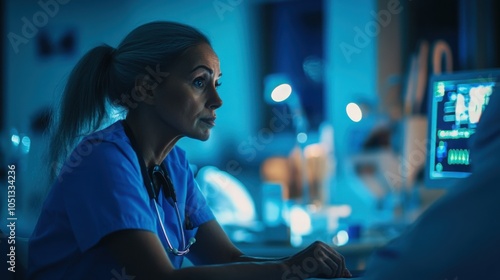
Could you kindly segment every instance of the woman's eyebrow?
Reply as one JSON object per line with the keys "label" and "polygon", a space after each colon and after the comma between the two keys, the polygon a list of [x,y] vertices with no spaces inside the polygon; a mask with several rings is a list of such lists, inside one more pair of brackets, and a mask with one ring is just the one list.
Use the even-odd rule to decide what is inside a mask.
{"label": "woman's eyebrow", "polygon": [[212,75],[214,72],[213,70],[208,67],[204,65],[199,65],[195,67],[191,72],[192,73],[198,69],[202,68],[206,70]]}
{"label": "woman's eyebrow", "polygon": [[[210,75],[213,75],[214,71],[210,68],[207,66],[203,65],[199,65],[197,66],[193,69],[192,69],[191,73],[192,73],[198,69],[202,68],[203,69],[204,69],[210,73]],[[220,77],[222,76],[222,73],[221,73],[217,76]]]}

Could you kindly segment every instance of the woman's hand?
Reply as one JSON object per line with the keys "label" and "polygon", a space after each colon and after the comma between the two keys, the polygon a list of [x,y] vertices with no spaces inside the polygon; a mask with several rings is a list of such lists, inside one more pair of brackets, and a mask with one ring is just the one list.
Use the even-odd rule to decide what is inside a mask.
{"label": "woman's hand", "polygon": [[316,241],[303,250],[292,256],[284,260],[286,267],[282,280],[297,280],[311,278],[338,278],[342,277],[346,278],[350,278],[351,274],[345,265],[344,257],[328,245],[320,241]]}

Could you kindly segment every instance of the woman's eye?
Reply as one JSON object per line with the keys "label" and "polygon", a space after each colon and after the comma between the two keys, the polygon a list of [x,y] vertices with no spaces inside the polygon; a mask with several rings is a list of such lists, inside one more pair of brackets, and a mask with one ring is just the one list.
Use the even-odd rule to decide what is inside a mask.
{"label": "woman's eye", "polygon": [[215,83],[215,87],[217,88],[221,86],[222,84],[222,83],[218,81]]}
{"label": "woman's eye", "polygon": [[193,81],[193,85],[198,88],[203,88],[205,86],[205,82],[203,78],[198,78]]}

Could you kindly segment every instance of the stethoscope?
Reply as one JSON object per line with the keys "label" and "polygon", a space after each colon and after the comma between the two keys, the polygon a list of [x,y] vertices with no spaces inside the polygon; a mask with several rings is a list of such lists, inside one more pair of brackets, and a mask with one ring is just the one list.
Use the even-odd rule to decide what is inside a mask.
{"label": "stethoscope", "polygon": [[[183,256],[190,252],[190,248],[196,241],[195,237],[190,238],[188,243],[186,245],[186,240],[182,225],[180,213],[177,203],[176,193],[173,184],[163,163],[160,165],[156,165],[152,168],[148,170],[146,166],[143,158],[140,154],[137,148],[138,147],[132,131],[126,122],[127,121],[122,121],[124,128],[126,134],[130,140],[133,148],[137,155],[140,166],[143,179],[150,198],[155,208],[156,212],[163,234],[168,246],[167,250],[168,252],[178,256]],[[178,249],[173,247],[168,236],[157,205],[159,191],[162,187],[164,195],[167,200],[171,199],[174,208],[176,213],[180,233],[182,240],[182,249]]]}

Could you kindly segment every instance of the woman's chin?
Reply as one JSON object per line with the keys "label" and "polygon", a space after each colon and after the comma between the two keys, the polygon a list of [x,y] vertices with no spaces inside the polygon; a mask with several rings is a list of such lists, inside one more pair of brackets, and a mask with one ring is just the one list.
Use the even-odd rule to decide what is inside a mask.
{"label": "woman's chin", "polygon": [[196,133],[196,134],[191,136],[190,138],[196,139],[202,141],[207,141],[210,137],[210,130],[205,130],[207,131],[204,131],[200,133]]}

